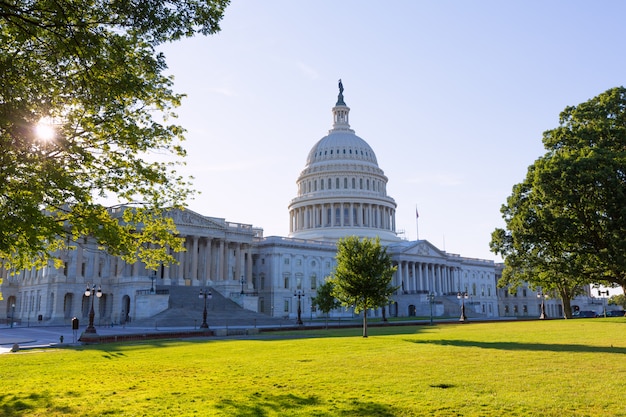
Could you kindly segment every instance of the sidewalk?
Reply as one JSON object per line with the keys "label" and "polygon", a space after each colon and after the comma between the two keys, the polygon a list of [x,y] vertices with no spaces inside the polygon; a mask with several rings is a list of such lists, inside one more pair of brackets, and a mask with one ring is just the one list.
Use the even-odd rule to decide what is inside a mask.
{"label": "sidewalk", "polygon": [[[86,328],[86,326],[82,326],[79,330],[74,331],[70,326],[53,326],[49,327],[45,326],[17,326],[13,327],[0,327],[0,353],[9,352],[16,343],[20,349],[30,349],[40,347],[47,347],[64,344],[62,345],[82,344],[78,340]],[[165,328],[161,329],[133,327],[116,326],[114,327],[106,327],[96,328],[97,334],[101,336],[108,335],[124,335],[142,333],[155,333],[171,331],[173,330]],[[186,329],[179,330],[189,330],[194,328]]]}

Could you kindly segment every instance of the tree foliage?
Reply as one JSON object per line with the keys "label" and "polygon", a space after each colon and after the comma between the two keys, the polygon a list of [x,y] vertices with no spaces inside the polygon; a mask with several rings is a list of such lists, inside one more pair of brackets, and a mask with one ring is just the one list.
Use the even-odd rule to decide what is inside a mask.
{"label": "tree foliage", "polygon": [[624,309],[626,309],[626,295],[622,294],[618,294],[620,295],[614,295],[609,298],[608,303],[610,305],[616,305],[620,306]]}
{"label": "tree foliage", "polygon": [[379,238],[371,239],[365,238],[361,240],[355,236],[350,236],[338,241],[338,249],[336,257],[337,264],[329,281],[333,284],[332,294],[343,305],[347,307],[353,307],[356,313],[363,312],[363,337],[367,337],[367,311],[388,304],[391,296],[399,287],[392,286],[391,282],[396,268],[392,264],[391,258],[385,247],[381,246]]}
{"label": "tree foliage", "polygon": [[312,304],[314,305],[321,311],[326,315],[326,326],[328,322],[328,315],[332,310],[337,308],[341,305],[338,300],[334,297],[333,292],[334,285],[332,281],[327,280],[317,288],[316,292],[316,296],[312,298]]}
{"label": "tree foliage", "polygon": [[568,107],[561,113],[559,127],[543,133],[543,143],[547,152],[530,166],[525,180],[513,187],[513,192],[501,210],[507,229],[497,229],[492,233],[491,250],[503,256],[505,263],[501,285],[517,285],[523,280],[547,290],[556,290],[563,299],[566,317],[571,317],[570,299],[578,293],[583,285],[593,283],[616,284],[623,287],[626,282],[626,89],[621,87],[611,89],[580,105]]}
{"label": "tree foliage", "polygon": [[[154,269],[157,263],[173,261],[167,249],[182,250],[181,240],[175,237],[175,225],[165,214],[165,208],[182,207],[192,192],[189,181],[175,171],[185,153],[182,144],[184,129],[171,122],[182,97],[172,90],[172,78],[165,75],[166,60],[155,48],[162,43],[194,35],[216,33],[228,0],[147,0],[136,2],[89,0],[0,0],[0,189],[0,257],[8,267],[44,266],[54,255],[55,251],[73,246],[84,236],[95,237],[102,247],[130,262],[140,259]],[[47,138],[36,134],[43,121],[51,131]],[[120,211],[118,204],[134,208]]]}

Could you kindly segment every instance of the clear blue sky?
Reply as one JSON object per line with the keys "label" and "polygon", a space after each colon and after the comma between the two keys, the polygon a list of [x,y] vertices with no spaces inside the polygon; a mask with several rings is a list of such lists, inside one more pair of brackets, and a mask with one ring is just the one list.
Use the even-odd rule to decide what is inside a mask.
{"label": "clear blue sky", "polygon": [[415,207],[419,210],[419,237],[449,252],[471,257],[500,260],[488,250],[491,232],[504,224],[499,211],[515,184],[522,181],[530,164],[543,153],[542,132],[557,126],[559,113],[568,105],[576,105],[612,87],[626,84],[626,1],[346,1],[236,0],[227,8],[219,35],[189,39],[163,47],[171,74],[175,76],[175,91],[188,94],[178,111],[180,124],[187,128],[187,170],[200,194],[188,207],[202,214],[264,228],[265,235],[288,235],[288,204],[296,195],[296,182],[312,146],[332,128],[331,110],[337,99],[337,79],[343,79],[345,102],[351,109],[350,126],[371,145],[388,179],[388,194],[397,201],[397,225],[411,241],[416,239]]}

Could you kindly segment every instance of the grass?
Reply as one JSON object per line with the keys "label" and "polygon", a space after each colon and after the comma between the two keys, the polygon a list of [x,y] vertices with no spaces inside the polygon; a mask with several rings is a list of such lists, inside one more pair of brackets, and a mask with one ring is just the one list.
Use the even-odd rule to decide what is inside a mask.
{"label": "grass", "polygon": [[371,328],[367,339],[360,337],[360,329],[296,332],[255,340],[219,340],[163,341],[139,344],[111,344],[0,355],[0,416],[208,416],[626,416],[626,406],[622,398],[626,369],[626,318],[464,324]]}

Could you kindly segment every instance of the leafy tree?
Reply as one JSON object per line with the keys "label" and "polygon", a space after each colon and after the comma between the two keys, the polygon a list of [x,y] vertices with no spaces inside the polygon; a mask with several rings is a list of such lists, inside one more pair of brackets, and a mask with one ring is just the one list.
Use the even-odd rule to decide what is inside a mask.
{"label": "leafy tree", "polygon": [[381,247],[379,238],[373,239],[365,238],[361,241],[356,235],[338,240],[338,249],[336,257],[337,263],[330,280],[333,286],[332,295],[343,305],[347,307],[354,307],[356,313],[363,311],[363,337],[367,337],[367,311],[388,304],[391,296],[398,288],[391,285],[393,274],[396,270],[385,247]]}
{"label": "leafy tree", "polygon": [[330,311],[337,308],[341,305],[337,299],[332,295],[334,284],[330,281],[326,281],[319,286],[316,291],[316,296],[312,298],[312,304],[316,306],[321,311],[326,315],[326,327],[328,327],[328,316]]}
{"label": "leafy tree", "polygon": [[618,295],[614,295],[609,298],[608,303],[610,305],[616,305],[620,306],[624,309],[626,309],[626,297],[623,293]]}
{"label": "leafy tree", "polygon": [[140,259],[153,269],[160,263],[173,261],[168,250],[182,251],[182,241],[174,236],[175,228],[165,209],[181,207],[192,193],[189,181],[177,174],[176,169],[185,153],[181,145],[184,129],[170,122],[182,96],[172,91],[172,78],[165,75],[165,57],[155,49],[159,44],[200,33],[207,35],[217,31],[228,0],[145,0],[137,2],[90,0],[40,0],[22,1],[0,0],[0,180],[0,255],[5,267],[20,268],[46,265],[58,250],[72,248],[83,236],[95,237],[103,248],[129,262]]}
{"label": "leafy tree", "polygon": [[583,285],[594,283],[625,285],[626,278],[626,89],[621,87],[611,89],[592,99],[577,106],[568,107],[560,114],[560,127],[543,133],[543,142],[547,152],[530,166],[525,181],[513,187],[513,192],[501,209],[507,229],[496,229],[492,235],[491,250],[502,255],[505,261],[501,285],[517,285],[524,280],[548,290],[555,290],[563,297],[565,317],[571,317],[570,299],[580,292]]}

